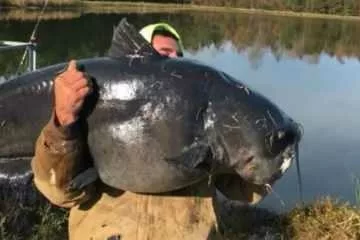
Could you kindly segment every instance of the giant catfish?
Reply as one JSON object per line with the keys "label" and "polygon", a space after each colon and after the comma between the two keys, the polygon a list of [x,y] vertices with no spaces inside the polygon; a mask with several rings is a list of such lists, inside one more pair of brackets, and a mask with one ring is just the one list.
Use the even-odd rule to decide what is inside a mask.
{"label": "giant catfish", "polygon": [[[197,61],[186,59],[174,59],[160,56],[142,36],[124,18],[115,29],[111,46],[106,57],[79,60],[77,64],[91,76],[94,92],[87,98],[80,119],[86,127],[90,161],[95,165],[72,183],[76,187],[81,187],[89,182],[95,174],[105,183],[116,188],[134,192],[149,193],[160,193],[183,188],[209,177],[221,174],[231,174],[240,178],[243,182],[262,187],[270,185],[282,176],[296,157],[297,149],[301,136],[299,125],[282,111],[276,104],[238,80],[227,74]],[[41,130],[52,114],[52,88],[54,75],[66,67],[65,63],[45,67],[18,77],[0,85],[0,172],[3,178],[20,179],[31,174],[30,161],[34,153],[34,145]]]}

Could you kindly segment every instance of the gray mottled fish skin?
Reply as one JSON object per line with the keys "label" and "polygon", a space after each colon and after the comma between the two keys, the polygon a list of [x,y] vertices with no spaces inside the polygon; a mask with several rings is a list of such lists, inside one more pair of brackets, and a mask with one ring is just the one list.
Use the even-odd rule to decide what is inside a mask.
{"label": "gray mottled fish skin", "polygon": [[[45,69],[29,74],[25,75],[1,85],[0,86],[0,158],[27,157],[32,156],[33,152],[34,140],[39,131],[43,126],[49,116],[51,107],[51,97],[50,90],[52,86],[52,72]],[[59,67],[53,67],[50,69],[59,69]]]}
{"label": "gray mottled fish skin", "polygon": [[[78,63],[83,65],[91,76],[95,78],[98,85],[100,94],[96,107],[88,119],[88,127],[89,131],[88,140],[93,159],[99,159],[98,166],[100,172],[107,172],[102,163],[118,170],[118,174],[124,179],[122,188],[137,191],[147,191],[146,189],[157,192],[173,188],[175,181],[177,187],[187,185],[207,175],[206,171],[195,169],[187,169],[179,165],[170,163],[164,159],[180,158],[189,154],[193,157],[203,159],[209,148],[195,147],[188,152],[182,153],[185,147],[194,143],[196,135],[202,131],[202,118],[197,116],[199,110],[205,103],[202,96],[205,81],[192,82],[189,78],[181,81],[176,77],[171,77],[171,73],[166,70],[166,61],[153,64],[149,63],[145,65],[135,60],[129,68],[129,59],[117,59],[103,58],[80,61]],[[34,145],[37,137],[51,115],[51,80],[55,73],[64,68],[63,64],[33,72],[13,80],[0,88],[1,123],[0,158],[5,159],[32,156],[34,152]],[[93,95],[88,102],[92,101],[97,96]],[[86,105],[86,111],[91,108]],[[117,185],[108,180],[111,185]]]}
{"label": "gray mottled fish skin", "polygon": [[[113,44],[108,57],[77,61],[93,79],[95,91],[86,101],[81,120],[87,119],[89,152],[102,181],[114,187],[135,192],[157,193],[178,189],[204,179],[210,174],[223,173],[236,173],[246,180],[258,184],[272,183],[286,171],[295,155],[294,146],[300,140],[299,126],[283,113],[279,108],[266,98],[250,89],[242,83],[223,73],[203,64],[184,59],[169,59],[160,57],[144,48],[147,43],[143,40],[128,38],[135,50],[128,46],[121,36],[125,31],[120,24],[114,35]],[[11,159],[33,156],[35,140],[50,117],[52,100],[51,89],[52,85],[51,80],[56,72],[64,68],[64,64],[44,68],[18,78],[0,86],[0,159]],[[1,168],[5,175],[8,170]]]}

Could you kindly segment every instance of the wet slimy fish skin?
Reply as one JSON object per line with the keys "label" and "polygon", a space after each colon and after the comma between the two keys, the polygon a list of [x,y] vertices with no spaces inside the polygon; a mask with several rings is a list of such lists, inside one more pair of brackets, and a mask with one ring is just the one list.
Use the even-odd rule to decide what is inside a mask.
{"label": "wet slimy fish skin", "polygon": [[[227,74],[204,64],[187,59],[173,59],[160,56],[125,19],[115,29],[110,49],[107,57],[77,60],[77,63],[91,76],[94,92],[86,99],[80,120],[87,129],[87,139],[91,158],[94,163],[95,171],[103,182],[113,187],[134,192],[151,193],[160,193],[183,188],[213,175],[222,174],[233,174],[250,183],[261,186],[272,184],[282,176],[291,165],[296,156],[296,146],[300,140],[299,125],[268,99]],[[56,74],[67,66],[65,62],[26,74],[0,85],[0,175],[8,179],[15,176],[20,177],[30,173],[30,160],[34,153],[35,142],[40,132],[51,116],[53,79]],[[88,177],[80,178],[74,182],[74,187],[80,187],[88,181]]]}

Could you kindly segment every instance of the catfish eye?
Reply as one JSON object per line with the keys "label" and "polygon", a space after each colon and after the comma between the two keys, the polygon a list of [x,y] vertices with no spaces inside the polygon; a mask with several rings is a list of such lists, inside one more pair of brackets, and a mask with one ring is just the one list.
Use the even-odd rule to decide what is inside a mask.
{"label": "catfish eye", "polygon": [[282,152],[288,146],[292,144],[296,141],[297,137],[297,129],[293,128],[290,128],[286,129],[280,129],[270,133],[270,134],[265,137],[265,142],[269,153],[273,155],[276,155]]}

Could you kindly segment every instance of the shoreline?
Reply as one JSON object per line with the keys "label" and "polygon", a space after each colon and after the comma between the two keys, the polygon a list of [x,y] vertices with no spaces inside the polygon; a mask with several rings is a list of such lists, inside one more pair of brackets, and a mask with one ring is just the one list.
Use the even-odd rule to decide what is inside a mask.
{"label": "shoreline", "polygon": [[[158,3],[136,2],[123,2],[89,1],[83,1],[82,6],[86,9],[90,10],[96,6],[104,8],[115,7],[113,6],[124,7],[130,7],[143,9],[150,8],[155,8],[164,10],[183,11],[204,11],[223,12],[236,13],[251,14],[268,15],[275,16],[298,17],[315,18],[328,19],[351,20],[360,21],[360,16],[347,16],[326,14],[303,12],[284,11],[276,10],[250,9],[246,8],[226,7],[212,6],[189,4]],[[114,8],[113,11],[117,11]]]}
{"label": "shoreline", "polygon": [[[85,14],[92,13],[103,13],[107,14],[112,13],[137,12],[142,13],[171,12],[180,12],[184,11],[201,12],[212,12],[233,13],[237,13],[255,15],[261,15],[279,17],[311,18],[316,19],[343,20],[352,21],[360,21],[360,16],[347,16],[326,14],[303,12],[284,11],[276,10],[251,9],[245,8],[239,8],[227,7],[185,4],[161,3],[133,2],[90,1],[83,1],[80,4],[76,3],[73,8],[69,6],[58,8],[50,7],[51,10],[55,10],[80,11]],[[4,7],[0,8],[0,12],[22,11],[23,12],[40,10],[41,5],[38,8],[34,7],[28,7],[24,8],[18,7]]]}

